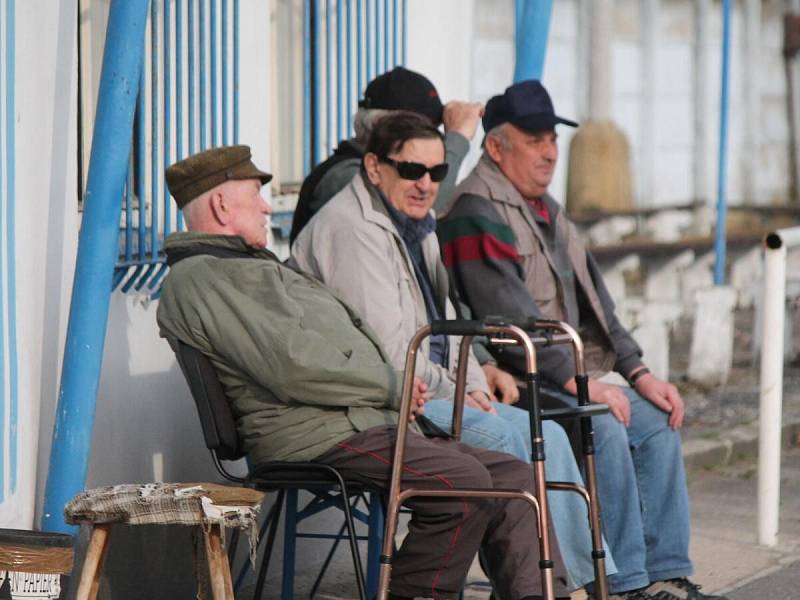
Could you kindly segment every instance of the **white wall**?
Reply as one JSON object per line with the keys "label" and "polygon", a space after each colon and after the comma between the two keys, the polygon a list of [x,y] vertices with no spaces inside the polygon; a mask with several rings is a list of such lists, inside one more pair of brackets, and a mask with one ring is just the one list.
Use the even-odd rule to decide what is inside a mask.
{"label": "white wall", "polygon": [[16,180],[17,334],[19,346],[20,470],[18,494],[0,507],[0,527],[29,527],[33,525],[37,454],[38,431],[50,431],[52,404],[55,398],[65,323],[63,307],[68,303],[78,227],[76,139],[77,124],[75,0],[67,0],[54,4],[48,0],[30,0],[16,4]]}

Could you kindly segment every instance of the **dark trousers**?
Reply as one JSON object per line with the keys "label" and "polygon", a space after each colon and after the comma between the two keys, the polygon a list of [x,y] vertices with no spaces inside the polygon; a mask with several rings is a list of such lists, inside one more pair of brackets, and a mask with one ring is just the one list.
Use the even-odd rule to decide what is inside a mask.
{"label": "dark trousers", "polygon": [[[522,500],[423,498],[417,497],[406,503],[412,511],[408,534],[393,560],[391,593],[406,597],[457,598],[464,584],[467,572],[481,544],[495,588],[503,600],[518,600],[526,596],[541,594],[537,527],[533,510]],[[406,447],[404,485],[422,488],[496,488],[534,490],[532,467],[509,455],[477,448],[445,439],[430,439],[410,432]],[[316,461],[358,473],[380,487],[388,489],[396,426],[380,426],[357,434],[318,457]],[[563,585],[564,569],[554,536],[552,536],[557,596],[569,596]]]}

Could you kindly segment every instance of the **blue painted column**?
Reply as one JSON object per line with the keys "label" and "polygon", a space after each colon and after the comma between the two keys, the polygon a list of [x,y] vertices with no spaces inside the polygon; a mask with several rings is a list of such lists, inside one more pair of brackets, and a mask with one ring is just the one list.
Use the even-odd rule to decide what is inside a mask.
{"label": "blue painted column", "polygon": [[720,127],[717,188],[717,221],[715,235],[715,256],[714,277],[715,285],[723,285],[725,281],[726,247],[726,226],[727,204],[726,194],[728,117],[730,35],[731,25],[731,0],[723,0],[723,7],[722,71],[721,75],[720,110]]}
{"label": "blue painted column", "polygon": [[541,80],[543,71],[548,39],[550,19],[552,11],[552,0],[515,0],[516,16],[516,59],[514,77],[514,82],[532,79],[537,79]]}
{"label": "blue painted column", "polygon": [[91,447],[93,425],[114,267],[119,252],[118,239],[122,196],[131,148],[132,130],[142,63],[148,0],[112,0],[109,15],[83,215],[73,287],[63,367],[45,496],[42,530],[70,532],[75,528],[66,526],[63,519],[63,508],[72,497],[84,488]]}

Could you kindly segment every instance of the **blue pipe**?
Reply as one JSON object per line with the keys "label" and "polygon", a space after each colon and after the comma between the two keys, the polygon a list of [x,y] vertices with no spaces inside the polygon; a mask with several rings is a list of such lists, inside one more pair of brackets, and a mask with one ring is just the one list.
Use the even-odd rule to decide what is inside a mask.
{"label": "blue pipe", "polygon": [[338,139],[341,140],[345,138],[345,131],[344,127],[345,121],[345,117],[343,111],[344,85],[343,86],[344,79],[341,75],[342,66],[344,62],[343,45],[344,29],[343,25],[344,17],[343,4],[340,0],[337,4],[337,93],[336,97],[337,111],[337,121]]}
{"label": "blue pipe", "polygon": [[311,133],[311,94],[313,93],[311,79],[311,46],[314,43],[311,38],[311,20],[312,2],[316,2],[316,0],[304,0],[303,38],[304,42],[303,47],[303,110],[302,114],[303,120],[303,176],[307,175],[311,169],[311,145],[313,137]]}
{"label": "blue pipe", "polygon": [[197,86],[195,82],[196,59],[195,52],[196,37],[195,32],[195,15],[194,2],[189,0],[187,9],[188,49],[187,54],[188,70],[187,74],[188,80],[188,155],[194,154],[197,150],[196,139],[195,90]]}
{"label": "blue pipe", "polygon": [[158,36],[157,25],[158,19],[157,2],[152,2],[151,7],[151,70],[150,75],[151,85],[151,194],[150,215],[151,219],[149,231],[150,235],[150,256],[154,261],[158,254],[158,215],[159,181],[164,180],[159,171],[159,99],[158,94],[159,90],[158,65]]}
{"label": "blue pipe", "polygon": [[552,9],[552,0],[538,0],[534,2],[523,0],[515,0],[516,22],[516,60],[514,76],[515,82],[531,79],[541,79],[545,60]]}
{"label": "blue pipe", "polygon": [[322,106],[321,67],[322,63],[321,56],[320,31],[320,14],[321,7],[317,0],[313,0],[314,4],[311,27],[312,60],[313,84],[312,94],[313,110],[312,119],[313,123],[311,141],[311,167],[318,165],[321,161],[322,112]]}
{"label": "blue pipe", "polygon": [[240,91],[240,87],[239,83],[240,79],[239,60],[240,54],[240,38],[239,34],[240,12],[240,0],[234,0],[233,7],[233,85],[233,144],[239,144],[240,134],[239,105]]}
{"label": "blue pipe", "polygon": [[346,53],[346,83],[347,87],[346,102],[346,113],[347,125],[346,134],[349,138],[353,132],[352,123],[354,106],[353,97],[353,71],[352,32],[351,6],[353,2],[347,2],[346,9],[346,42],[347,46]]}
{"label": "blue pipe", "polygon": [[327,156],[331,155],[335,142],[333,138],[333,117],[334,113],[333,92],[333,52],[332,29],[332,4],[331,0],[326,0],[326,61],[326,106],[327,110],[326,115],[326,140]]}
{"label": "blue pipe", "polygon": [[377,25],[376,19],[373,19],[373,3],[377,0],[366,0],[366,55],[367,77],[368,82],[374,78],[375,72],[375,58],[376,51],[374,47],[373,34],[374,29]]}
{"label": "blue pipe", "polygon": [[[2,159],[0,159],[0,208],[4,202],[10,202],[10,194],[5,195],[4,176],[12,170],[8,160],[13,156],[13,152],[7,151],[10,147],[6,140],[6,145],[2,147]],[[5,500],[6,476],[3,452],[0,452],[0,499],[0,504]],[[0,315],[4,314],[3,297],[3,283],[4,273],[3,248],[0,244]],[[8,78],[3,68],[8,68],[8,61],[4,64],[0,61],[0,75],[13,87],[13,80]],[[5,426],[0,426],[0,449],[4,449],[6,445],[6,430]],[[5,394],[0,393],[0,415],[6,415],[6,401]],[[0,343],[0,367],[5,364],[5,343]],[[0,342],[5,339],[5,319],[0,318]],[[5,369],[0,368],[0,389],[5,389]],[[2,20],[4,16],[2,7],[0,7],[0,30],[5,26]],[[0,119],[0,142],[2,139],[2,134],[5,123]],[[2,232],[3,218],[3,213],[0,209],[0,230]],[[7,11],[9,5],[14,3],[5,1]],[[11,94],[7,92],[6,97],[7,102]],[[7,111],[6,116],[14,114]],[[12,120],[8,125],[13,126]],[[6,46],[13,46],[13,41],[12,43]],[[14,39],[7,36],[6,39]],[[6,52],[6,57],[10,54]],[[2,50],[0,45],[0,54]]]}
{"label": "blue pipe", "polygon": [[[175,6],[175,21],[176,53],[175,59],[176,69],[176,149],[175,157],[177,161],[184,158],[183,143],[184,104],[183,99],[183,19],[181,7],[183,3],[177,2]],[[184,229],[183,224],[183,213],[178,208],[176,229],[180,231]],[[164,199],[169,204],[169,197]]]}
{"label": "blue pipe", "polygon": [[356,9],[357,18],[357,95],[360,95],[361,91],[365,88],[366,84],[364,80],[364,69],[362,64],[364,53],[363,17],[363,0],[357,0],[357,11]]}
{"label": "blue pipe", "polygon": [[131,135],[143,53],[148,0],[112,0],[110,8],[82,222],[80,233],[60,391],[53,436],[42,522],[43,530],[75,533],[75,527],[66,525],[63,520],[63,509],[67,502],[84,488],[90,454],[97,393],[99,382],[114,266],[118,256],[119,221],[123,189],[131,146]]}
{"label": "blue pipe", "polygon": [[222,73],[221,78],[221,98],[222,102],[221,107],[222,112],[221,116],[222,128],[222,145],[230,145],[228,121],[229,89],[228,84],[229,78],[228,35],[228,13],[227,0],[222,0],[221,7],[221,47],[222,51],[221,64]]}
{"label": "blue pipe", "polygon": [[389,6],[389,0],[384,0],[383,7],[383,28],[384,32],[383,55],[383,72],[389,71],[390,38],[390,32],[389,17],[390,13]]}
{"label": "blue pipe", "polygon": [[731,0],[723,0],[723,32],[720,110],[720,127],[717,192],[717,224],[715,234],[715,254],[714,277],[715,285],[724,285],[725,279],[726,249],[726,216],[727,212],[726,189],[728,120],[729,105],[728,101],[729,91],[729,65],[731,18]]}
{"label": "blue pipe", "polygon": [[[135,123],[136,127],[135,135],[138,141],[137,148],[137,161],[138,171],[136,179],[138,204],[138,231],[137,256],[140,261],[146,260],[146,217],[145,186],[146,138],[145,115],[145,71],[143,65],[140,71],[139,91],[137,97],[137,105],[138,119]],[[144,55],[141,60],[144,61]]]}
{"label": "blue pipe", "polygon": [[[160,197],[163,203],[164,218],[163,223],[163,235],[165,239],[171,232],[172,223],[171,206],[165,180],[161,174],[171,163],[171,123],[172,119],[171,108],[171,68],[170,45],[170,2],[163,3],[163,38],[164,42],[163,57],[163,78],[164,82],[163,91],[163,154],[162,169],[156,178],[156,172],[153,173],[154,178],[161,182],[161,192]],[[153,198],[153,207],[155,211],[155,198]],[[153,258],[157,256],[154,251]]]}
{"label": "blue pipe", "polygon": [[408,21],[408,9],[407,0],[402,0],[402,18],[403,22],[402,43],[402,64],[405,65],[407,61],[407,51],[408,41],[407,39],[408,35],[407,31],[408,29],[407,25]]}
{"label": "blue pipe", "polygon": [[217,40],[217,4],[216,0],[210,1],[209,47],[210,45],[210,67],[209,65],[210,77],[211,107],[211,134],[212,146],[217,147],[219,143],[218,111],[217,52],[218,47]]}
{"label": "blue pipe", "polygon": [[200,1],[198,15],[199,41],[199,124],[200,150],[204,150],[208,148],[207,132],[207,99],[208,93],[206,81],[206,18],[205,1]]}

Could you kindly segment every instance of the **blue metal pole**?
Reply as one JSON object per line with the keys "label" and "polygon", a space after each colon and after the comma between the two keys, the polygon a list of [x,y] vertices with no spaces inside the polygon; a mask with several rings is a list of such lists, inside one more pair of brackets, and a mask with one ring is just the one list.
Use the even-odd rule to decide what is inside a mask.
{"label": "blue metal pole", "polygon": [[195,153],[197,149],[196,144],[196,119],[195,108],[196,104],[195,95],[195,91],[197,87],[195,74],[196,66],[196,59],[195,46],[196,42],[195,25],[195,17],[194,0],[189,0],[187,8],[187,26],[188,30],[187,53],[188,70],[187,77],[188,99],[188,152],[190,155]]}
{"label": "blue metal pole", "polygon": [[333,61],[334,63],[332,25],[333,17],[331,8],[332,4],[331,0],[326,0],[325,22],[326,30],[326,105],[327,109],[326,116],[326,156],[330,156],[333,150],[335,142],[333,132],[334,105],[333,100]]}
{"label": "blue metal pole", "polygon": [[311,167],[315,166],[321,162],[322,113],[322,88],[321,83],[322,79],[321,68],[322,62],[321,58],[320,27],[320,12],[322,8],[318,0],[314,0],[311,28],[312,61],[311,66],[313,74],[313,86],[311,90],[312,110]]}
{"label": "blue metal pole", "polygon": [[233,143],[238,145],[240,137],[239,103],[240,93],[240,88],[239,84],[240,76],[240,37],[239,33],[240,21],[240,0],[234,0],[233,5],[233,105]]}
{"label": "blue metal pole", "polygon": [[311,169],[311,145],[313,137],[311,133],[311,95],[313,92],[311,78],[311,47],[312,47],[310,18],[312,8],[311,3],[317,0],[304,0],[303,37],[303,151],[303,176],[307,175]]}
{"label": "blue metal pole", "polygon": [[408,21],[408,11],[407,0],[402,0],[402,19],[403,23],[402,44],[402,64],[405,65],[407,61],[407,57],[408,35],[407,31],[408,29],[407,25]]}
{"label": "blue metal pole", "polygon": [[723,285],[725,281],[726,243],[726,215],[727,211],[726,188],[728,117],[730,35],[731,25],[731,0],[724,0],[723,7],[722,74],[720,105],[720,127],[717,188],[717,223],[715,235],[715,256],[714,277],[715,285]]}
{"label": "blue metal pole", "polygon": [[229,81],[229,60],[228,37],[228,12],[227,0],[222,0],[221,9],[221,47],[222,51],[221,62],[222,73],[221,78],[221,99],[222,103],[221,107],[222,113],[221,117],[222,129],[222,145],[230,145],[230,140],[228,131],[229,109],[229,99],[230,89],[228,85]]}
{"label": "blue metal pole", "polygon": [[75,528],[64,523],[63,510],[66,503],[84,487],[90,452],[97,392],[99,382],[113,273],[118,254],[119,221],[123,189],[131,146],[131,135],[143,52],[148,0],[112,0],[110,8],[83,215],[80,233],[61,383],[45,494],[42,528],[51,531],[74,532]]}
{"label": "blue metal pole", "polygon": [[210,78],[209,82],[211,94],[211,135],[212,145],[215,147],[219,145],[218,106],[218,68],[217,63],[218,43],[217,4],[217,0],[211,0],[210,7],[209,42],[210,50]]}
{"label": "blue metal pole", "polygon": [[349,138],[352,134],[352,122],[354,106],[353,97],[353,61],[351,8],[352,2],[347,2],[346,9],[346,67],[347,73],[346,78],[347,92],[346,96],[347,100],[346,108],[347,130],[347,135]]}
{"label": "blue metal pole", "polygon": [[164,179],[160,172],[159,157],[159,111],[158,40],[157,24],[158,20],[157,2],[152,2],[150,20],[151,28],[151,69],[150,73],[151,85],[151,171],[150,234],[150,257],[152,261],[157,258],[159,242],[158,237],[159,191],[159,182]]}
{"label": "blue metal pole", "polygon": [[371,81],[374,77],[375,71],[374,57],[376,53],[375,51],[373,38],[376,37],[373,33],[376,26],[376,22],[373,18],[373,5],[376,0],[366,0],[366,60],[367,82]]}
{"label": "blue metal pole", "polygon": [[523,0],[516,0],[516,62],[514,76],[515,82],[531,79],[541,79],[545,60],[552,7],[552,0],[538,0],[534,2]]}
{"label": "blue metal pole", "polygon": [[[172,97],[171,82],[171,65],[170,40],[171,34],[170,22],[171,18],[170,1],[165,1],[163,7],[163,39],[164,43],[163,52],[163,78],[164,82],[163,95],[163,159],[162,164],[164,169],[171,164],[171,123],[172,119],[171,108]],[[166,187],[165,178],[159,175],[158,179],[161,183],[161,197],[163,201],[164,220],[163,225],[163,234],[165,238],[171,233],[172,224],[171,205]]]}

